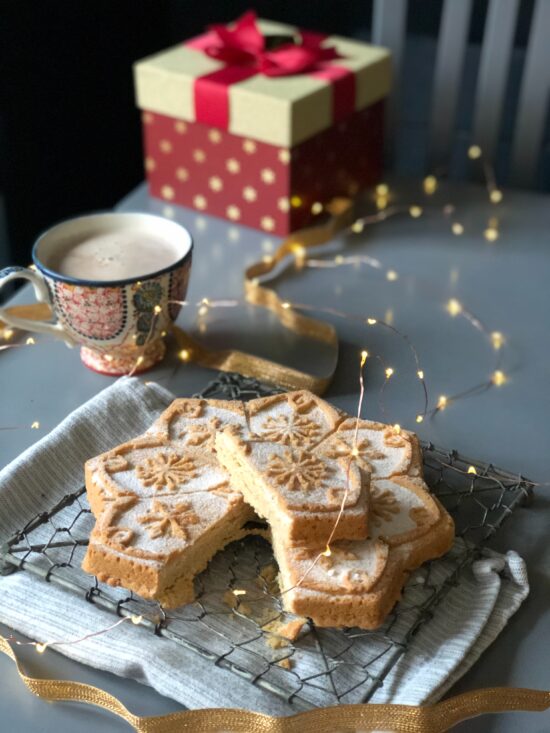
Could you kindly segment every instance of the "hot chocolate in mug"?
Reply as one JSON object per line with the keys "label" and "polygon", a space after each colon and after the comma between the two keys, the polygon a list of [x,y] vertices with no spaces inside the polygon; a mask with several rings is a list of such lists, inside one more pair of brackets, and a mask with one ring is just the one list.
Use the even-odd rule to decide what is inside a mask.
{"label": "hot chocolate in mug", "polygon": [[193,243],[188,231],[173,221],[149,214],[135,213],[105,213],[78,217],[54,226],[39,237],[32,250],[34,268],[10,267],[0,271],[0,288],[12,280],[26,279],[31,282],[38,300],[49,305],[52,312],[52,322],[39,321],[13,316],[6,309],[0,308],[0,319],[18,329],[49,334],[61,339],[69,346],[80,345],[82,360],[87,367],[104,374],[119,375],[144,371],[162,359],[165,353],[164,335],[170,323],[176,319],[186,294],[191,267]]}

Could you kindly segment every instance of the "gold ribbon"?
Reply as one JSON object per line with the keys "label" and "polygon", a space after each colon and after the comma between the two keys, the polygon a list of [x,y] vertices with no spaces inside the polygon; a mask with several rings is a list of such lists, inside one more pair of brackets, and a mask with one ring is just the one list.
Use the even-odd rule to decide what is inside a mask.
{"label": "gold ribbon", "polygon": [[268,733],[330,733],[379,730],[398,733],[443,733],[460,722],[481,714],[514,711],[541,712],[550,708],[550,692],[516,688],[491,688],[462,694],[434,705],[416,706],[381,704],[347,705],[316,709],[287,717],[279,718],[244,710],[219,708],[215,709],[187,710],[162,716],[142,717],[134,715],[114,696],[91,685],[70,681],[34,678],[24,673],[8,641],[0,635],[0,651],[13,660],[20,677],[28,689],[43,700],[80,702],[100,707],[122,718],[138,733]]}
{"label": "gold ribbon", "polygon": [[[272,274],[278,265],[290,255],[299,262],[307,249],[330,241],[338,232],[351,225],[353,221],[354,203],[350,198],[335,198],[325,208],[327,216],[321,224],[300,230],[289,236],[278,248],[272,257],[249,266],[245,272],[244,288],[246,300],[251,304],[268,309],[274,313],[283,326],[299,335],[328,345],[334,352],[333,364],[327,375],[317,376],[303,372],[264,358],[233,349],[216,351],[201,345],[181,329],[174,325],[173,329],[179,350],[186,349],[189,355],[189,361],[205,367],[221,371],[233,371],[248,377],[254,377],[290,390],[305,389],[322,395],[330,383],[336,367],[338,355],[338,336],[333,326],[323,321],[305,316],[297,312],[282,300],[275,291],[258,280]],[[7,310],[15,316],[37,320],[49,320],[52,314],[48,305],[39,303],[30,305],[13,306]]]}

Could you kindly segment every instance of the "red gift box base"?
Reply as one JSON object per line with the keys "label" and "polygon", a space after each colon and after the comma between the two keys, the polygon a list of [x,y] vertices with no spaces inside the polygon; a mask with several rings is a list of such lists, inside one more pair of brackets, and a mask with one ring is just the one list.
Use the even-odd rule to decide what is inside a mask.
{"label": "red gift box base", "polygon": [[145,167],[151,195],[159,198],[281,236],[310,224],[318,207],[313,204],[329,202],[334,196],[354,196],[359,190],[376,184],[382,175],[383,125],[383,102],[379,102],[366,109],[356,112],[346,120],[289,149],[245,138],[196,122],[187,122],[147,111],[143,112]]}

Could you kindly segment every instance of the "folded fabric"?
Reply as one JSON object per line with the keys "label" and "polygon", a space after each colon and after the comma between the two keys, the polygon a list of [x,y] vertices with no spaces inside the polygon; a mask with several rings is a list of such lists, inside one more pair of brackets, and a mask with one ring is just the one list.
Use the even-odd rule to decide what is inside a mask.
{"label": "folded fabric", "polygon": [[[436,701],[464,674],[499,633],[527,595],[529,590],[524,562],[515,552],[505,554],[489,553],[461,575],[459,582],[436,608],[432,619],[424,626],[371,701],[416,704]],[[122,378],[71,414],[55,429],[0,472],[0,542],[4,540],[38,512],[50,509],[58,500],[83,483],[83,464],[87,459],[145,431],[172,400],[173,395],[158,385],[133,378]],[[275,715],[297,712],[293,706],[175,643],[131,624],[124,624],[103,635],[71,646],[57,647],[58,651],[80,662],[148,684],[163,695],[172,697],[188,707],[242,707],[244,699],[248,708]],[[0,621],[38,641],[78,638],[112,623],[114,616],[53,584],[47,584],[24,571],[0,579]],[[71,608],[71,614],[59,614],[60,608]]]}

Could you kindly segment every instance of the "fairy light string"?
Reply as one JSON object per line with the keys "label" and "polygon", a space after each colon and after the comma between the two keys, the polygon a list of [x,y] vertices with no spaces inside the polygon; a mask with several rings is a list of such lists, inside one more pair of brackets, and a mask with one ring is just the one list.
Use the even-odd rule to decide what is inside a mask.
{"label": "fairy light string", "polygon": [[344,511],[349,494],[350,486],[350,477],[351,467],[358,454],[358,434],[365,392],[364,377],[364,367],[369,355],[367,350],[363,350],[360,355],[359,376],[359,384],[360,388],[357,407],[351,451],[348,461],[346,472],[346,484],[338,514],[331,532],[327,540],[325,552],[321,553],[326,556],[331,556],[331,544]]}
{"label": "fairy light string", "polygon": [[[292,311],[316,312],[358,322],[368,327],[379,326],[405,342],[413,358],[417,377],[422,389],[423,397],[422,409],[416,416],[416,423],[422,423],[426,417],[432,417],[460,399],[506,384],[508,377],[501,368],[502,350],[505,344],[505,336],[499,331],[490,331],[481,320],[453,297],[445,306],[451,318],[460,316],[487,339],[497,355],[497,363],[489,379],[453,395],[440,395],[434,407],[429,408],[429,397],[424,373],[416,349],[409,337],[386,320],[352,314],[337,309],[287,301],[279,302],[281,314]],[[421,206],[416,203],[388,206],[390,191],[388,184],[378,184],[375,193],[376,212],[351,221],[345,231],[351,234],[359,234],[367,227],[400,215],[408,215],[413,219],[419,219],[427,213],[440,213],[451,219],[451,232],[458,237],[464,233],[464,225],[456,219],[454,205],[448,204],[442,207]],[[287,243],[279,253],[279,261],[291,255],[296,268],[322,269],[350,266],[364,266],[383,272],[387,282],[394,283],[404,277],[394,269],[385,270],[382,261],[367,255],[337,255],[331,259],[307,257],[307,246],[298,241]],[[295,586],[282,590],[283,594],[301,585],[323,556],[328,557],[332,554],[331,544],[344,511],[350,487],[349,477],[352,463],[357,453],[357,441],[365,391],[363,371],[369,353],[364,349],[360,356],[358,405],[351,453],[346,473],[346,483],[338,514],[324,550],[317,555]],[[22,642],[10,637],[9,641],[20,646],[34,646],[38,653],[43,653],[49,647],[74,645],[104,634],[126,622],[140,624],[143,617],[133,615],[124,617],[107,627],[74,639],[39,642]],[[470,146],[467,157],[481,162],[489,199],[492,204],[499,204],[504,196],[497,186],[493,169],[478,146]],[[250,302],[232,299],[211,300],[205,297],[193,305],[187,301],[169,301],[183,307],[195,306],[199,320],[207,315],[213,309],[234,308]],[[161,305],[155,305],[150,327],[130,375],[134,375],[143,362],[145,349],[149,345],[163,311]],[[261,277],[269,274],[276,258],[267,254],[262,260],[259,272],[252,277],[247,277],[247,284],[254,288],[261,287]],[[489,218],[483,237],[493,243],[500,236],[498,219],[494,216]],[[381,355],[374,355],[382,365],[385,378],[380,391],[380,403],[383,408],[383,392],[390,379],[395,375],[395,368],[385,365]],[[423,181],[423,192],[428,198],[437,191],[439,184],[436,175],[429,175]],[[0,351],[35,346],[35,340],[31,335],[24,344],[8,343],[0,344]],[[0,332],[0,339],[9,343],[17,332],[6,325]],[[190,348],[181,348],[178,354],[181,363],[190,362],[194,357]],[[320,216],[326,209],[319,201],[312,205],[313,213]],[[466,474],[477,475],[476,467],[470,465]],[[401,433],[401,426],[397,423],[392,426],[396,434]],[[38,429],[41,423],[37,420],[30,425],[30,429]],[[14,426],[0,430],[20,429],[27,426]],[[236,595],[245,591],[234,591]]]}
{"label": "fairy light string", "polygon": [[[506,342],[503,332],[489,330],[481,320],[456,299],[451,299],[445,304],[450,317],[462,317],[488,340],[491,347],[497,354],[497,364],[489,379],[454,395],[440,395],[434,407],[430,408],[424,370],[421,366],[418,354],[410,338],[385,320],[345,312],[338,309],[288,301],[278,302],[281,313],[292,311],[316,312],[358,322],[367,327],[379,326],[405,342],[413,357],[416,374],[423,393],[423,409],[415,416],[418,424],[440,412],[456,401],[491,388],[503,386],[507,381],[507,376],[501,368],[502,350]],[[299,240],[285,244],[287,250],[280,252],[279,262],[290,255],[297,269],[333,268],[349,266],[366,266],[374,270],[383,271],[387,281],[391,283],[404,279],[402,274],[392,269],[385,270],[382,261],[366,255],[336,255],[333,259],[308,258],[306,248]],[[378,212],[352,221],[344,231],[354,234],[364,231],[365,227],[382,222],[393,216],[407,214],[413,219],[419,219],[428,211],[436,211],[446,217],[454,217],[455,208],[451,203],[441,207],[424,207],[414,204],[387,207],[389,188],[385,183],[385,188],[376,190]],[[299,586],[323,556],[332,555],[331,544],[343,512],[349,491],[349,474],[357,444],[357,437],[365,390],[363,371],[369,353],[363,349],[360,360],[358,407],[351,456],[348,464],[346,484],[336,521],[323,551],[319,553],[295,587]],[[199,320],[214,309],[233,308],[248,304],[249,300],[225,299],[213,300],[203,298],[195,304],[185,301],[169,301],[183,307],[195,306]],[[79,643],[104,633],[129,620],[139,624],[142,617],[124,617],[105,629],[94,632],[78,639],[42,643],[12,641],[20,645],[27,644],[35,646],[38,652],[43,652],[47,647]],[[276,258],[268,254],[263,258],[258,272],[252,277],[247,277],[247,284],[254,288],[262,287],[262,276],[270,274]],[[502,196],[488,166],[483,164],[490,201],[494,204],[500,203]],[[161,306],[156,305],[150,327],[142,348],[149,344],[162,311]],[[439,186],[436,176],[428,176],[423,182],[424,194],[432,196]],[[374,355],[383,366],[385,378],[380,393],[395,374],[394,367],[384,365],[381,355]],[[0,344],[0,350],[34,346],[36,341],[30,336],[24,344]],[[181,363],[190,362],[193,358],[193,350],[183,347],[178,353]],[[496,231],[496,235],[484,233],[485,238],[494,241],[498,238],[498,221],[493,216],[489,221],[489,228]],[[6,327],[0,333],[2,339],[9,342],[14,336],[14,329]],[[464,226],[453,219],[452,230],[457,237],[464,232]],[[142,353],[137,358],[131,374],[136,372],[143,360]],[[397,423],[392,426],[396,434],[401,433],[401,426]],[[314,213],[323,214],[324,207],[320,204]],[[476,474],[475,466],[470,466],[466,473]],[[37,429],[40,424],[36,420],[30,427]],[[290,587],[281,592],[289,592]]]}
{"label": "fairy light string", "polygon": [[125,623],[130,622],[135,625],[141,624],[143,620],[142,615],[131,615],[122,617],[115,622],[106,627],[89,633],[83,636],[71,639],[53,640],[45,642],[29,641],[21,641],[12,636],[6,638],[7,641],[17,646],[27,646],[34,647],[35,651],[40,654],[44,653],[47,649],[52,647],[69,646],[80,644],[88,640],[105,634]]}
{"label": "fairy light string", "polygon": [[[386,329],[406,343],[413,357],[416,371],[423,393],[423,406],[416,416],[416,422],[420,424],[426,416],[432,416],[443,409],[439,401],[431,410],[428,406],[429,399],[427,387],[417,351],[409,336],[385,321],[371,317],[366,318],[334,308],[294,302],[284,301],[279,303],[282,312],[295,311],[322,313],[346,320],[351,320],[372,326],[378,326]],[[457,299],[451,299],[446,306],[451,317],[461,315],[477,330],[486,336],[499,357],[492,374],[490,378],[480,384],[447,398],[443,408],[456,401],[494,386],[502,386],[508,380],[501,368],[501,350],[505,343],[504,337],[500,331],[489,331],[478,317],[468,310]],[[353,265],[365,265],[376,270],[383,270],[383,265],[379,260],[366,256],[343,256],[338,254],[329,261],[315,258],[302,260],[300,265],[315,268],[337,267]],[[193,304],[188,301],[171,300],[168,304],[175,304],[184,307],[195,305],[199,318],[203,317],[211,310],[221,308],[233,308],[244,305],[247,301],[232,299],[223,299],[211,300],[204,298]],[[156,305],[148,333],[130,375],[135,374],[143,361],[143,351],[150,342],[156,326],[156,322],[162,313],[162,308]],[[179,351],[180,360],[187,363],[193,359],[192,349],[184,348]],[[385,389],[387,382],[394,373],[393,367],[384,367],[385,378],[381,391]],[[34,339],[30,337],[25,344],[6,344],[3,348],[22,347],[26,345],[35,345]],[[404,278],[394,270],[387,270],[393,274],[388,280],[393,281]],[[13,329],[8,329],[7,339],[13,338]],[[296,243],[289,250],[295,258]],[[259,283],[252,281],[252,287],[259,287]],[[7,429],[19,429],[24,426],[15,426]],[[409,207],[402,207],[402,212]],[[377,215],[374,220],[380,220]],[[5,330],[2,336],[6,337]]]}
{"label": "fairy light string", "polygon": [[347,462],[345,485],[338,513],[331,531],[327,540],[325,549],[319,552],[295,584],[287,588],[281,590],[281,596],[301,586],[311,572],[316,566],[322,557],[330,557],[332,554],[332,542],[344,512],[350,489],[350,479],[351,467],[358,455],[358,434],[362,411],[365,392],[364,377],[364,369],[369,353],[367,350],[362,350],[360,355],[359,372],[359,384],[360,388],[354,427],[351,449],[349,458]]}
{"label": "fairy light string", "polygon": [[[347,230],[350,234],[362,232],[366,226],[378,223],[397,215],[407,214],[413,219],[418,219],[428,211],[437,211],[447,217],[454,217],[455,207],[451,204],[433,207],[420,206],[416,203],[388,206],[390,187],[384,182],[374,189],[377,212],[355,219],[348,200],[335,200],[326,206],[316,201],[312,207],[314,215],[329,214],[330,222],[317,228],[326,227],[326,239],[330,239],[330,235]],[[493,349],[499,353],[499,359],[489,379],[462,392],[447,397],[444,403],[440,399],[433,408],[428,408],[428,392],[416,350],[407,335],[402,333],[386,320],[367,318],[367,325],[379,325],[389,330],[407,342],[415,361],[416,373],[422,386],[424,405],[415,418],[417,423],[422,422],[427,415],[433,416],[453,402],[493,386],[500,387],[507,383],[507,376],[501,368],[500,353],[505,340],[499,331],[489,332],[477,317],[460,305],[459,312],[476,328],[490,339]],[[283,244],[275,254],[264,257],[262,262],[247,271],[245,287],[262,288],[262,275],[269,275],[274,266],[291,255],[296,267],[320,268],[364,265],[376,270],[383,270],[383,264],[375,258],[363,255],[346,256],[339,254],[332,259],[307,258],[307,243],[301,243],[299,232]],[[268,290],[274,297],[270,305],[278,308],[280,320],[285,324],[285,314],[296,316],[295,311],[323,313],[345,319],[357,320],[358,316],[333,309],[285,301],[280,303],[274,291]],[[502,199],[502,192],[497,188],[494,173],[490,165],[485,159],[480,146],[472,145],[467,153],[471,160],[481,160],[490,202],[499,203]],[[162,306],[156,305],[146,338],[130,374],[136,374],[144,360],[144,351],[150,343],[155,330],[157,320],[162,314]],[[208,314],[211,309],[244,305],[240,300],[224,300],[212,301],[204,297],[197,306],[199,320]],[[433,174],[426,177],[423,182],[423,193],[430,198],[439,188],[439,178]],[[385,278],[392,283],[402,279],[402,275],[392,268],[385,271]],[[179,352],[181,362],[192,361],[194,356],[192,349],[182,348]],[[0,333],[5,341],[9,341],[14,336],[14,330],[6,326]],[[387,371],[394,367],[386,367],[382,391],[393,373]],[[456,234],[463,232],[463,225],[453,220],[453,229]],[[0,344],[0,350],[24,346],[21,344]],[[496,229],[499,223],[492,217],[489,228]],[[30,336],[26,345],[34,345],[34,339]],[[250,278],[249,271],[254,268],[258,271]],[[184,306],[190,305],[186,300],[177,304]],[[204,333],[204,324],[198,328]]]}

